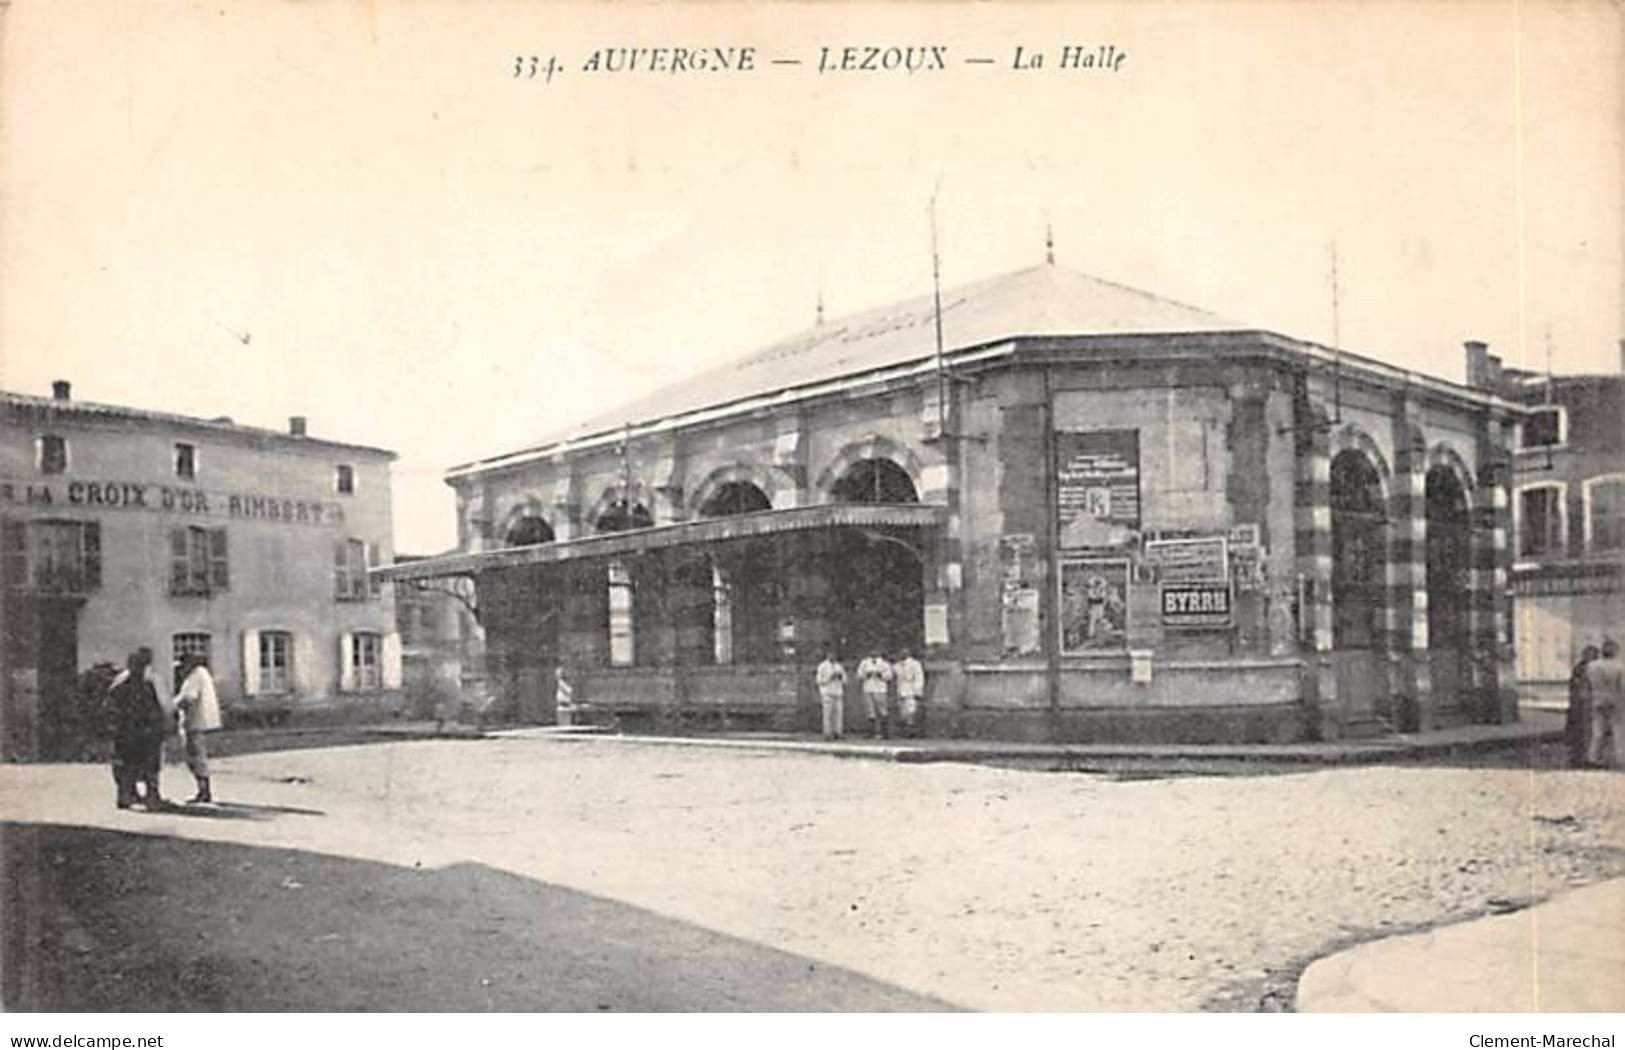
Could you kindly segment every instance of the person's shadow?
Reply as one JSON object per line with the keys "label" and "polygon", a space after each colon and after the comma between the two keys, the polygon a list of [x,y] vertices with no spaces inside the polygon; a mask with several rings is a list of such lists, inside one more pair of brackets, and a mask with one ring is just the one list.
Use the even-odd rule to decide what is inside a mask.
{"label": "person's shadow", "polygon": [[164,814],[206,819],[264,821],[275,819],[278,815],[325,816],[325,811],[298,807],[226,802],[217,802],[212,804],[194,803],[172,803],[157,812]]}

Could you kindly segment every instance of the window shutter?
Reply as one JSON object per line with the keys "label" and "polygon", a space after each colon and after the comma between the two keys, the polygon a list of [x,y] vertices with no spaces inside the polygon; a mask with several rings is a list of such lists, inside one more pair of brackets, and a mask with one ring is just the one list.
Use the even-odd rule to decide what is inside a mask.
{"label": "window shutter", "polygon": [[391,632],[383,636],[381,656],[381,679],[382,687],[387,690],[399,690],[402,686],[402,642],[399,632]]}
{"label": "window shutter", "polygon": [[292,635],[293,648],[292,657],[293,666],[291,670],[290,679],[303,695],[312,695],[315,687],[315,679],[316,663],[314,651],[314,641],[310,635],[301,633]]}
{"label": "window shutter", "polygon": [[260,690],[260,639],[258,630],[244,630],[242,638],[242,673],[244,696],[256,696]]}
{"label": "window shutter", "polygon": [[84,590],[95,590],[101,587],[101,542],[99,522],[87,522],[82,525],[81,542],[83,584]]}
{"label": "window shutter", "polygon": [[227,546],[227,534],[225,528],[218,528],[208,531],[209,583],[212,590],[223,591],[228,589],[229,581]]}
{"label": "window shutter", "polygon": [[344,693],[353,692],[356,687],[355,664],[355,636],[350,632],[342,632],[338,637],[339,663],[339,691]]}
{"label": "window shutter", "polygon": [[[377,543],[367,543],[366,548],[366,568],[369,570],[379,565],[379,549]],[[368,572],[366,579],[367,592],[370,597],[375,599],[380,596],[381,588],[381,583],[379,579]]]}
{"label": "window shutter", "polygon": [[343,600],[349,597],[349,582],[348,549],[347,541],[339,540],[335,546],[334,575],[335,588],[334,593],[336,599]]}
{"label": "window shutter", "polygon": [[186,527],[176,527],[171,530],[171,592],[177,594],[187,593],[190,588],[190,562],[188,550],[188,531]]}
{"label": "window shutter", "polygon": [[0,576],[7,586],[15,588],[28,587],[28,554],[26,525],[20,521],[7,519],[0,522],[0,556],[4,556],[0,568]]}

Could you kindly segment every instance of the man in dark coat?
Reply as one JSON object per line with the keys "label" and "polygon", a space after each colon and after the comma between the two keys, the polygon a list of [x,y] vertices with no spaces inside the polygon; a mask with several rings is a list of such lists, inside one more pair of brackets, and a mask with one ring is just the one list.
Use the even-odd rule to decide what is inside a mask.
{"label": "man in dark coat", "polygon": [[1581,658],[1574,668],[1568,686],[1568,707],[1566,715],[1565,733],[1571,767],[1580,768],[1588,765],[1588,760],[1591,714],[1591,688],[1587,673],[1588,665],[1600,657],[1600,650],[1595,646],[1584,646]]}
{"label": "man in dark coat", "polygon": [[[151,811],[167,806],[159,791],[159,773],[162,757],[162,745],[167,732],[167,717],[148,673],[152,653],[144,647],[130,654],[126,671],[115,680],[109,691],[109,726],[113,742],[112,770],[117,790],[117,806],[123,810],[140,801]],[[146,785],[145,797],[137,793],[137,783]]]}

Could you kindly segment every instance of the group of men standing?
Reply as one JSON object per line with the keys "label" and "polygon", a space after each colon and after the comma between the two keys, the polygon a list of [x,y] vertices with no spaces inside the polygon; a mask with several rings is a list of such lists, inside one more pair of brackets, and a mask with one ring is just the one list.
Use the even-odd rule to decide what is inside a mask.
{"label": "group of men standing", "polygon": [[1620,661],[1618,642],[1607,638],[1600,647],[1586,646],[1571,675],[1566,729],[1571,766],[1625,769],[1625,665]]}
{"label": "group of men standing", "polygon": [[[856,675],[859,680],[872,735],[877,738],[890,738],[894,715],[899,735],[918,736],[920,707],[925,691],[925,674],[922,664],[908,649],[899,651],[895,662],[888,661],[880,650],[872,650],[857,664]],[[838,740],[844,736],[844,702],[847,672],[832,650],[826,650],[815,672],[822,707],[823,735],[826,740]],[[895,709],[891,702],[892,685],[896,687]]]}
{"label": "group of men standing", "polygon": [[222,723],[214,682],[205,662],[194,653],[182,656],[179,669],[179,684],[172,702],[165,703],[163,684],[152,668],[152,649],[142,646],[129,655],[125,669],[115,677],[109,687],[107,700],[108,732],[112,739],[112,773],[117,793],[116,806],[123,810],[139,803],[150,811],[169,807],[160,790],[163,743],[171,734],[178,734],[184,746],[186,762],[197,783],[197,792],[188,804],[213,802],[205,734],[220,728]]}

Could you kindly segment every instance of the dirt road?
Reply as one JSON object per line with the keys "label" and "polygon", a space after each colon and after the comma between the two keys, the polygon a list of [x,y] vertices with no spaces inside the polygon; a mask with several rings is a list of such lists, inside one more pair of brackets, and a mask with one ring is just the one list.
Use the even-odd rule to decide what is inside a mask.
{"label": "dirt road", "polygon": [[477,864],[628,905],[664,919],[868,978],[881,987],[971,1008],[1005,1010],[1136,1010],[1251,1009],[1279,975],[1337,943],[1508,907],[1625,871],[1625,781],[1616,774],[1506,769],[1356,768],[1278,775],[1119,782],[1089,776],[636,746],[603,741],[486,740],[424,742],[238,757],[221,761],[216,790],[239,820],[113,811],[105,771],[83,767],[0,767],[0,817],[301,850],[409,868]]}

